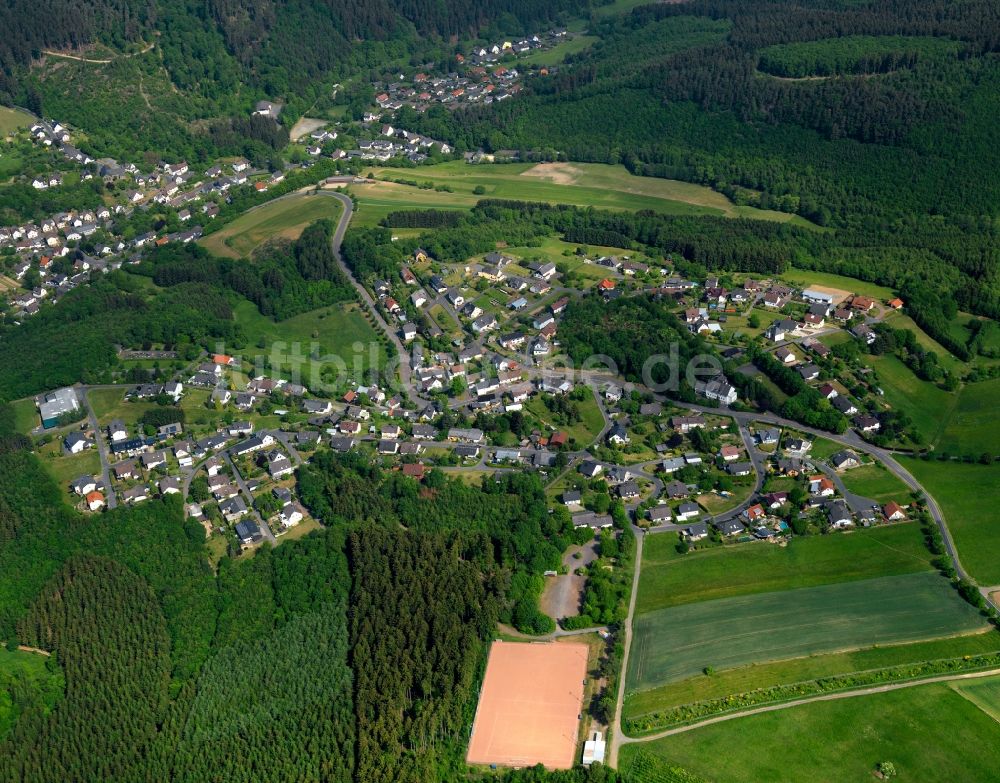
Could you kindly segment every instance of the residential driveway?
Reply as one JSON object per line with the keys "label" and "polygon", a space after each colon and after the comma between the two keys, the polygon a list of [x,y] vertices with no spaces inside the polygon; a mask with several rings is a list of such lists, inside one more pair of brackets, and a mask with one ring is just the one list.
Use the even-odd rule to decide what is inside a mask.
{"label": "residential driveway", "polygon": [[[562,561],[568,573],[546,578],[546,583],[540,602],[541,611],[557,621],[565,618],[579,615],[586,579],[585,575],[573,573],[574,570],[583,570],[597,558],[597,544],[596,540],[582,546],[571,546],[565,554]],[[573,556],[580,554],[579,559]]]}
{"label": "residential driveway", "polygon": [[854,513],[860,513],[869,510],[874,506],[878,506],[875,500],[861,496],[849,491],[845,485],[840,474],[831,467],[822,462],[814,461],[814,466],[831,478],[835,485],[838,491],[844,498],[848,505]]}
{"label": "residential driveway", "polygon": [[276,545],[277,541],[273,533],[267,523],[256,510],[254,506],[254,499],[247,484],[232,459],[228,449],[225,449],[222,453],[234,478],[247,506],[250,510],[250,515],[257,523],[265,539],[269,541],[272,545]]}
{"label": "residential driveway", "polygon": [[97,417],[90,402],[88,394],[88,388],[82,387],[80,391],[87,412],[90,428],[94,431],[95,447],[99,455],[101,468],[101,477],[106,498],[108,509],[114,509],[117,505],[116,494],[111,482],[110,465],[107,446],[99,426]]}

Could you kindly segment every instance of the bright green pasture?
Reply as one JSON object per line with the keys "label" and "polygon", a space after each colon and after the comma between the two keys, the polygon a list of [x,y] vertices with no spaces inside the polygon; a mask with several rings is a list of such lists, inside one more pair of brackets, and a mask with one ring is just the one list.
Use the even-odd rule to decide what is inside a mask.
{"label": "bright green pasture", "polygon": [[905,506],[910,500],[910,490],[901,480],[880,464],[873,464],[851,469],[843,474],[842,478],[848,490],[861,496],[869,498],[881,504],[893,500]]}
{"label": "bright green pasture", "polygon": [[657,534],[650,535],[645,542],[636,611],[640,614],[683,604],[858,580],[930,570],[930,557],[917,524],[902,524],[830,535],[792,538],[786,546],[759,543],[702,549],[678,558],[673,550],[674,538]]}
{"label": "bright green pasture", "polygon": [[[271,367],[284,378],[296,374],[292,367],[297,367],[301,382],[312,390],[318,388],[323,379],[322,370],[324,366],[333,368],[336,360],[326,361],[322,357],[338,357],[345,362],[348,372],[353,376],[356,369],[359,374],[369,367],[380,367],[384,363],[385,355],[384,338],[373,328],[355,303],[334,305],[307,312],[279,322],[262,315],[253,303],[244,300],[234,308],[235,320],[246,330],[247,346],[233,352],[241,357],[245,370],[252,370],[256,364],[256,356],[275,357]],[[319,359],[313,359],[314,350]]]}
{"label": "bright green pasture", "polygon": [[236,258],[249,256],[258,247],[266,241],[279,237],[295,240],[305,227],[317,220],[325,218],[335,221],[339,218],[342,208],[339,202],[332,197],[309,194],[302,194],[278,199],[246,212],[219,230],[199,240],[200,244],[217,256]]}
{"label": "bright green pasture", "polygon": [[[368,210],[368,206],[385,208],[386,202],[395,203],[397,209],[473,206],[481,198],[503,198],[627,210],[647,209],[667,214],[703,214],[764,219],[810,226],[808,222],[790,214],[735,205],[725,196],[706,187],[680,181],[632,175],[621,165],[576,163],[526,164],[467,164],[462,161],[452,161],[413,169],[399,169],[374,167],[370,170],[380,179],[398,179],[449,186],[453,192],[439,192],[406,185],[382,182],[357,187],[354,192],[359,197],[359,218]],[[474,193],[475,188],[482,188],[482,193]]]}
{"label": "bright green pasture", "polygon": [[[714,724],[653,742],[623,746],[619,766],[630,771],[633,760],[648,753],[715,783],[758,783],[764,781],[836,783],[871,781],[876,763],[891,760],[899,773],[897,780],[909,783],[939,783],[943,781],[995,781],[1000,764],[1000,723],[944,684],[927,684],[886,693],[821,702]],[[643,769],[652,765],[637,764],[639,775],[628,777],[630,783],[651,783],[672,778],[643,776]]]}
{"label": "bright green pasture", "polygon": [[980,584],[987,586],[1000,585],[1000,464],[984,465],[953,462],[926,461],[899,456],[900,461],[938,502],[955,542],[962,565]]}

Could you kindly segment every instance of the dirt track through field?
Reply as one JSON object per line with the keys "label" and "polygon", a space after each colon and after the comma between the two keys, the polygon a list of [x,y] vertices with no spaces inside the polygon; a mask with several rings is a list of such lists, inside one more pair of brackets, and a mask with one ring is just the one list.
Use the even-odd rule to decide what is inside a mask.
{"label": "dirt track through field", "polygon": [[619,740],[619,744],[628,744],[653,741],[718,723],[764,713],[787,709],[815,702],[836,700],[871,695],[936,683],[975,679],[993,676],[1000,674],[1000,669],[992,669],[986,671],[962,674],[948,675],[907,682],[896,683],[849,691],[821,695],[778,704],[767,705],[751,709],[720,715],[690,724],[666,730],[642,737],[630,737],[622,736]]}

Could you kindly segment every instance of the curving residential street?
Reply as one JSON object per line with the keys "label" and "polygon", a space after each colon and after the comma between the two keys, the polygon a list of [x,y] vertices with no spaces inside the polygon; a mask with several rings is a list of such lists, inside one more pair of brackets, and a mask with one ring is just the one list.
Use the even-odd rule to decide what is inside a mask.
{"label": "curving residential street", "polygon": [[319,190],[316,195],[326,195],[337,199],[343,206],[344,210],[338,223],[331,241],[334,255],[343,272],[352,283],[359,297],[373,317],[374,321],[395,346],[398,358],[397,365],[403,389],[412,397],[426,404],[429,400],[417,393],[412,385],[411,368],[407,349],[397,331],[386,322],[377,307],[374,299],[362,283],[355,278],[352,271],[343,259],[341,249],[344,235],[353,214],[353,201],[346,195],[338,191],[330,190]]}
{"label": "curving residential street", "polygon": [[228,449],[224,449],[221,453],[229,468],[230,472],[234,479],[252,516],[256,522],[262,534],[272,545],[276,545],[277,540],[269,526],[256,509],[254,503],[254,498],[246,482],[232,459]]}
{"label": "curving residential street", "polygon": [[[937,502],[907,470],[894,459],[891,452],[869,444],[853,431],[837,434],[819,430],[773,414],[737,411],[676,401],[638,384],[632,384],[635,388],[647,393],[654,399],[692,412],[730,417],[738,424],[741,437],[757,476],[755,491],[739,506],[712,518],[722,520],[736,517],[751,504],[755,494],[761,490],[766,473],[767,456],[755,446],[748,428],[751,423],[767,424],[795,430],[830,440],[857,451],[866,453],[880,461],[912,490],[922,493],[930,513],[941,533],[947,551],[959,576],[969,581],[973,581],[962,565],[944,516]],[[651,739],[742,716],[791,707],[803,703],[875,693],[931,682],[985,675],[959,675],[815,697],[719,717],[646,738],[632,738],[624,735],[621,724],[622,707],[625,693],[625,681],[632,639],[632,627],[641,569],[644,531],[633,525],[636,536],[635,564],[628,613],[622,629],[623,655],[609,749],[609,764],[617,767],[619,747],[623,744]],[[342,193],[325,190],[319,191],[338,199],[345,207],[332,240],[334,255],[378,326],[396,347],[399,358],[399,379],[402,386],[412,398],[427,402],[413,387],[410,363],[406,348],[396,331],[383,318],[369,292],[354,276],[342,258],[340,245],[353,213],[352,199]],[[820,468],[831,477],[851,507],[856,511],[872,505],[873,501],[849,492],[838,475],[825,467]],[[582,371],[578,373],[579,379],[595,387],[600,383],[618,379],[605,373]],[[598,394],[604,425],[596,441],[604,437],[612,423],[607,409]],[[524,637],[539,640],[590,632],[598,629],[582,629],[575,631],[556,631],[543,637]],[[525,368],[530,378],[537,378],[543,374],[541,368],[531,362],[525,362]],[[657,478],[634,465],[630,468],[651,481],[660,482]],[[452,470],[481,470],[486,464],[486,453],[476,466]],[[680,525],[661,525],[649,532],[681,529]],[[579,450],[570,455],[571,465],[588,453]],[[994,588],[980,588],[988,601]]]}

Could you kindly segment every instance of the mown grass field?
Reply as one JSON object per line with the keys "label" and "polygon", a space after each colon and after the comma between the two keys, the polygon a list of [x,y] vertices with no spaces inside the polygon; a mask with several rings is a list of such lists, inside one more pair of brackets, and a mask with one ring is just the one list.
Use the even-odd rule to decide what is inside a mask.
{"label": "mown grass field", "polygon": [[992,630],[982,632],[904,644],[878,645],[852,651],[810,655],[786,660],[730,668],[707,675],[703,673],[657,687],[630,693],[626,697],[623,713],[625,718],[633,718],[669,708],[748,692],[758,689],[840,675],[929,661],[953,659],[997,652],[1000,648],[1000,633]]}
{"label": "mown grass field", "polygon": [[108,418],[109,414],[123,403],[124,395],[126,388],[93,389],[88,391],[88,399],[95,414],[98,420]]}
{"label": "mown grass field", "polygon": [[[647,209],[667,214],[702,214],[763,219],[809,226],[808,222],[790,214],[735,205],[723,195],[705,187],[679,181],[631,175],[623,166],[579,163],[529,164],[488,164],[470,165],[458,160],[414,169],[375,167],[368,169],[380,179],[401,179],[449,186],[453,192],[441,192],[388,182],[381,182],[359,186],[352,191],[358,198],[358,224],[371,225],[393,209],[426,208],[467,208],[484,198],[502,198],[568,204],[608,209],[634,210]],[[473,193],[478,186],[484,193]]]}
{"label": "mown grass field", "polygon": [[101,426],[105,425],[116,419],[120,420],[130,427],[138,421],[146,411],[160,407],[154,401],[126,400],[125,395],[128,387],[123,386],[115,389],[97,389],[88,391],[88,397]]}
{"label": "mown grass field", "polygon": [[[440,192],[389,182],[371,182],[363,185],[353,186],[348,190],[356,203],[351,222],[351,226],[374,226],[390,213],[401,210],[418,209],[453,210],[466,210],[475,204],[478,198],[466,193],[454,193]],[[404,178],[412,179],[412,175]]]}
{"label": "mown grass field", "polygon": [[901,480],[880,464],[873,464],[851,469],[842,474],[842,479],[848,490],[864,497],[870,498],[881,504],[894,500],[902,505],[906,505],[910,498],[910,490]]}
{"label": "mown grass field", "polygon": [[755,480],[750,477],[738,477],[733,480],[733,488],[727,498],[715,493],[707,493],[696,496],[696,502],[710,514],[718,515],[737,507],[747,500],[755,490]]}
{"label": "mown grass field", "polygon": [[695,551],[681,557],[674,552],[676,537],[653,534],[646,539],[636,609],[637,614],[698,602],[918,572],[931,570],[929,555],[916,524],[902,524],[847,533],[792,539],[786,547],[764,544],[718,547]]}
{"label": "mown grass field", "polygon": [[[754,307],[740,315],[728,315],[724,331],[746,335],[750,337],[755,337],[761,335],[774,321],[783,317],[781,313],[777,311]],[[750,317],[755,315],[758,320],[758,327],[752,327],[748,324]]]}
{"label": "mown grass field", "polygon": [[[253,371],[256,356],[274,357],[280,366],[272,365],[272,372],[295,381],[294,374],[308,388],[317,390],[331,376],[324,373],[324,369],[336,375],[339,367],[338,356],[351,377],[360,377],[368,367],[382,367],[386,355],[384,337],[374,329],[356,304],[337,305],[321,308],[278,322],[262,315],[253,303],[243,300],[234,309],[235,320],[246,330],[247,347],[234,350],[234,355],[241,356],[244,371]],[[314,348],[319,359],[313,359]],[[293,364],[300,369],[293,373]],[[359,344],[362,350],[354,351]]]}
{"label": "mown grass field", "polygon": [[1000,677],[992,677],[980,680],[973,680],[951,683],[952,689],[970,701],[1000,724]]}
{"label": "mown grass field", "polygon": [[[300,523],[284,532],[281,532],[278,538],[279,543],[295,540],[305,537],[311,533],[322,529],[321,525],[312,516],[306,516]],[[280,522],[275,526],[277,530],[281,530]]]}
{"label": "mown grass field", "polygon": [[576,35],[549,48],[518,58],[517,64],[546,66],[562,63],[567,55],[579,53],[600,39],[596,36]]}
{"label": "mown grass field", "polygon": [[899,456],[899,460],[939,503],[957,548],[962,565],[980,584],[990,586],[1000,585],[1000,464],[985,465],[930,461]]}
{"label": "mown grass field", "polygon": [[28,114],[19,110],[8,107],[0,106],[0,135],[6,135],[22,128],[29,127],[33,122],[32,117]]}
{"label": "mown grass field", "polygon": [[884,399],[892,408],[904,411],[911,417],[917,429],[928,442],[932,443],[936,441],[958,399],[958,395],[943,390],[931,383],[921,380],[896,355],[884,354],[880,356],[868,357],[868,361],[878,374],[879,384],[884,392]]}
{"label": "mown grass field", "polygon": [[206,407],[211,395],[211,391],[207,389],[187,388],[178,406],[185,411],[185,429],[189,432],[201,428],[209,428],[214,429],[223,423],[224,415],[223,411]]}
{"label": "mown grass field", "polygon": [[[872,772],[878,761],[891,760],[899,773],[898,780],[910,783],[940,783],[944,781],[995,781],[1000,764],[1000,724],[945,684],[928,684],[875,695],[815,703],[711,725],[657,741],[623,746],[620,758],[622,768],[628,770],[634,758],[649,753],[715,783],[759,783],[763,781],[809,781],[813,783],[839,783],[874,780]],[[629,777],[630,783],[653,783],[658,777]]]}
{"label": "mown grass field", "polygon": [[1000,418],[997,414],[998,401],[1000,401],[1000,378],[964,385],[940,433],[935,450],[959,455],[989,453],[995,456],[1000,455]]}
{"label": "mown grass field", "polygon": [[634,637],[627,680],[629,690],[639,690],[694,676],[706,667],[721,669],[821,653],[932,638],[969,632],[984,626],[984,620],[937,573],[919,573],[708,601],[641,614],[634,621]]}
{"label": "mown grass field", "polygon": [[825,438],[817,437],[812,439],[813,445],[808,456],[813,459],[820,460],[825,460],[837,452],[844,449],[844,446],[834,441]]}
{"label": "mown grass field", "polygon": [[216,255],[233,258],[247,257],[257,248],[267,241],[279,237],[295,240],[305,227],[317,220],[325,218],[335,221],[339,219],[342,207],[334,197],[300,194],[267,203],[240,216],[218,231],[198,240],[201,245]]}
{"label": "mown grass field", "polygon": [[850,277],[829,273],[804,269],[790,268],[780,275],[781,279],[801,287],[807,287],[811,285],[817,285],[830,287],[879,299],[884,301],[892,298],[896,295],[890,288]]}

